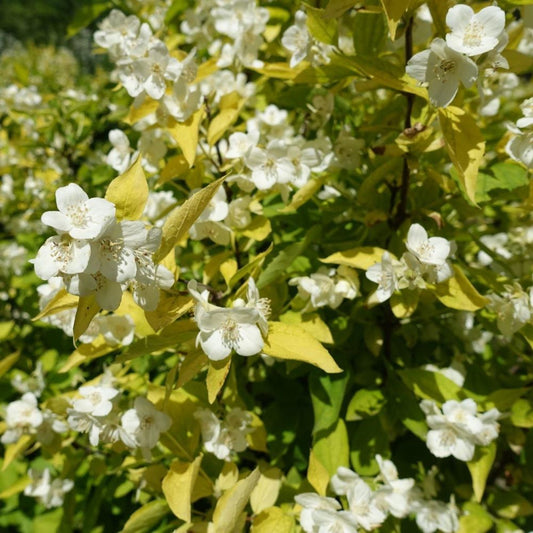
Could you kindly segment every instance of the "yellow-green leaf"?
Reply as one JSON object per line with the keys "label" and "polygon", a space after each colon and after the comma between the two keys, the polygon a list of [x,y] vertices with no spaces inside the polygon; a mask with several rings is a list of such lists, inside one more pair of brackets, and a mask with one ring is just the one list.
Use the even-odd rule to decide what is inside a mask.
{"label": "yellow-green leaf", "polygon": [[196,351],[187,354],[180,367],[176,388],[180,388],[196,376],[208,363],[208,357],[201,351]]}
{"label": "yellow-green leaf", "polygon": [[237,524],[241,514],[244,510],[254,488],[258,483],[260,476],[260,472],[258,468],[256,469],[230,489],[223,494],[218,501],[213,515],[212,528],[212,533],[228,533],[233,531]]}
{"label": "yellow-green leaf", "polygon": [[330,475],[326,468],[317,458],[315,452],[311,450],[309,458],[307,478],[310,483],[319,495],[324,496],[326,495],[328,484],[329,486]]}
{"label": "yellow-green leaf", "polygon": [[192,463],[182,462],[177,460],[172,463],[168,472],[162,482],[162,487],[163,493],[172,512],[179,518],[187,522],[191,521],[191,506],[193,489],[199,472],[202,455],[200,455]]}
{"label": "yellow-green leaf", "polygon": [[194,301],[189,295],[173,295],[163,292],[161,292],[160,300],[157,308],[153,311],[146,311],[145,314],[147,321],[154,331],[157,331],[167,326],[191,310],[194,306]]}
{"label": "yellow-green leaf", "polygon": [[321,343],[329,344],[333,344],[334,340],[330,330],[326,323],[323,321],[317,313],[307,313],[303,316],[301,312],[289,311],[280,316],[280,321],[289,324],[295,324],[305,330]]}
{"label": "yellow-green leaf", "polygon": [[65,289],[61,289],[52,299],[38,315],[33,318],[33,322],[41,319],[44,317],[57,313],[64,310],[71,309],[77,306],[79,297],[68,293]]}
{"label": "yellow-green leaf", "polygon": [[347,11],[353,7],[358,3],[358,0],[329,0],[329,1],[325,9],[324,15],[326,19],[337,18],[343,15]]}
{"label": "yellow-green leaf", "polygon": [[0,377],[4,375],[15,363],[18,359],[20,355],[20,351],[17,351],[13,353],[6,356],[0,360]]}
{"label": "yellow-green leaf", "polygon": [[263,350],[266,354],[276,358],[305,362],[316,366],[329,373],[337,373],[342,371],[330,354],[311,334],[301,327],[297,325],[278,322],[269,322],[269,332]]}
{"label": "yellow-green leaf", "polygon": [[238,269],[238,262],[232,257],[230,257],[220,264],[220,271],[227,285],[229,286],[232,277],[234,276]]}
{"label": "yellow-green leaf", "polygon": [[346,426],[343,420],[339,419],[333,428],[329,430],[324,434],[321,431],[320,437],[313,446],[313,451],[316,457],[328,472],[330,477],[335,474],[339,466],[347,467],[349,464],[349,454],[350,450]]}
{"label": "yellow-green leaf", "polygon": [[371,266],[377,263],[381,262],[382,256],[385,250],[381,248],[365,246],[366,247],[359,247],[343,251],[337,252],[321,260],[322,262],[349,266],[360,269],[366,270]]}
{"label": "yellow-green leaf", "polygon": [[251,533],[293,533],[295,530],[295,520],[293,516],[284,512],[280,507],[272,507],[264,510],[256,516],[254,517],[251,529]]}
{"label": "yellow-green leaf", "polygon": [[208,400],[211,404],[215,401],[218,394],[223,386],[229,372],[231,364],[231,356],[228,357],[220,361],[209,361],[209,366],[206,380],[206,384],[208,393]]}
{"label": "yellow-green leaf", "polygon": [[291,212],[297,210],[301,206],[311,199],[322,186],[326,180],[326,176],[322,176],[322,177],[310,180],[294,194],[289,204],[281,210],[282,213]]}
{"label": "yellow-green leaf", "polygon": [[306,5],[307,20],[306,23],[310,34],[318,41],[331,45],[337,45],[337,22],[333,19],[329,19],[325,17],[325,10]]}
{"label": "yellow-green leaf", "polygon": [[493,523],[491,515],[479,504],[470,501],[465,503],[462,507],[465,514],[462,515],[459,520],[459,528],[457,533],[485,533],[491,530]]}
{"label": "yellow-green leaf", "polygon": [[397,29],[402,17],[412,3],[412,0],[380,0],[385,13],[389,30],[390,37],[393,42],[397,37]]}
{"label": "yellow-green leaf", "polygon": [[453,309],[469,311],[475,311],[485,306],[489,300],[481,295],[470,282],[458,266],[454,266],[454,277],[436,285],[435,292],[438,299],[446,306]]}
{"label": "yellow-green leaf", "polygon": [[88,328],[92,320],[100,310],[100,306],[96,301],[94,294],[88,296],[80,297],[78,302],[73,329],[73,339],[75,343],[79,338]]}
{"label": "yellow-green leaf", "polygon": [[205,110],[201,107],[183,123],[177,123],[168,129],[169,132],[181,149],[185,158],[189,164],[189,168],[193,166],[196,156],[196,152],[198,144],[198,137],[200,124]]}
{"label": "yellow-green leaf", "polygon": [[472,203],[477,205],[475,201],[477,173],[485,151],[485,142],[480,130],[473,116],[464,110],[454,106],[447,107],[438,109],[439,120],[448,153],[457,171],[467,197]]}
{"label": "yellow-green leaf", "polygon": [[419,299],[419,290],[406,290],[394,294],[391,296],[390,303],[393,314],[398,318],[405,318],[411,316],[417,308]]}
{"label": "yellow-green leaf", "polygon": [[19,455],[23,453],[33,444],[35,437],[32,435],[27,434],[23,434],[18,440],[17,442],[10,444],[6,445],[4,458],[2,466],[2,471],[5,471],[8,467]]}
{"label": "yellow-green leaf", "polygon": [[141,105],[137,106],[134,104],[131,106],[127,116],[123,120],[126,124],[132,125],[139,121],[148,115],[155,112],[159,106],[159,101],[153,100],[149,98],[146,98]]}
{"label": "yellow-green leaf", "polygon": [[523,428],[529,428],[533,427],[533,402],[526,398],[517,400],[512,406],[511,411],[511,423],[515,426]]}
{"label": "yellow-green leaf", "polygon": [[484,447],[477,447],[473,459],[467,463],[468,468],[471,474],[474,495],[477,502],[481,502],[485,488],[487,479],[495,459],[497,447],[495,442],[492,443]]}
{"label": "yellow-green leaf", "polygon": [[28,476],[24,476],[8,487],[0,493],[0,499],[6,499],[10,497],[23,491],[27,485],[29,485],[33,480]]}
{"label": "yellow-green leaf", "polygon": [[0,322],[0,341],[5,340],[9,335],[13,329],[15,322],[11,320],[12,321]]}
{"label": "yellow-green leaf", "polygon": [[261,473],[259,480],[253,490],[250,497],[250,504],[255,515],[266,509],[272,506],[276,503],[282,483],[283,472],[277,467],[266,466],[260,469]]}
{"label": "yellow-green leaf", "polygon": [[160,524],[162,519],[168,514],[169,510],[167,503],[163,500],[154,500],[144,505],[138,509],[130,516],[121,532],[122,533],[147,533],[154,530],[155,527]]}
{"label": "yellow-green leaf", "polygon": [[185,235],[192,225],[205,209],[226,177],[222,177],[208,185],[208,186],[198,191],[189,198],[181,205],[175,208],[168,216],[162,228],[162,241],[159,249],[154,255],[154,261],[157,263],[167,255],[172,249]]}
{"label": "yellow-green leaf", "polygon": [[169,158],[165,166],[162,170],[159,178],[156,184],[158,186],[162,185],[167,182],[186,173],[190,169],[189,164],[183,153]]}
{"label": "yellow-green leaf", "polygon": [[131,167],[122,174],[113,180],[109,185],[106,192],[105,198],[116,206],[116,216],[118,220],[136,220],[140,218],[143,212],[148,199],[149,191],[144,171],[141,164],[142,158],[140,154]]}
{"label": "yellow-green leaf", "polygon": [[208,143],[212,146],[220,139],[232,124],[237,120],[240,111],[245,101],[238,92],[235,91],[222,97],[219,105],[220,111],[211,121],[208,128],[207,137]]}
{"label": "yellow-green leaf", "polygon": [[270,234],[272,230],[270,220],[262,216],[258,216],[254,217],[252,221],[245,229],[241,230],[243,235],[249,238],[253,239],[257,241],[262,241]]}

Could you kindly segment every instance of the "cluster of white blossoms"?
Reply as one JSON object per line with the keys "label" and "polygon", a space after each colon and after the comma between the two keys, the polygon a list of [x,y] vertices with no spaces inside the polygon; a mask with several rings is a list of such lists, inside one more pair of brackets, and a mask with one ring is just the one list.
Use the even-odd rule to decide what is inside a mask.
{"label": "cluster of white blossoms", "polygon": [[497,326],[503,335],[510,338],[515,333],[526,324],[531,322],[533,315],[533,286],[527,292],[516,282],[512,285],[504,285],[504,291],[498,294],[488,294],[490,302],[488,307],[497,314]]}
{"label": "cluster of white blossoms", "polygon": [[304,493],[296,496],[295,500],[302,508],[300,515],[300,524],[306,533],[332,532],[355,533],[360,530],[369,531],[381,527],[389,515],[401,519],[415,513],[417,526],[425,533],[432,533],[436,531],[451,533],[457,530],[459,525],[457,508],[452,504],[426,498],[424,492],[417,487],[413,478],[399,478],[398,472],[393,462],[377,455],[376,458],[381,472],[372,480],[366,481],[353,471],[344,467],[339,467],[336,474],[331,478],[330,487],[335,495],[342,497],[342,501],[347,503],[347,507],[343,507],[337,499],[312,493]]}
{"label": "cluster of white blossoms", "polygon": [[255,187],[260,190],[279,190],[285,199],[292,187],[299,188],[307,183],[312,173],[318,173],[327,169],[332,162],[334,157],[330,139],[319,134],[315,140],[310,141],[295,133],[289,121],[288,112],[272,104],[246,122],[246,132],[235,132],[229,136],[228,146],[224,153],[225,159],[234,160],[236,175],[231,177],[244,191],[250,191]]}
{"label": "cluster of white blossoms", "polygon": [[222,421],[209,409],[202,408],[195,411],[194,416],[200,423],[203,442],[205,448],[208,452],[212,453],[218,458],[226,461],[230,461],[232,456],[232,452],[243,452],[248,446],[246,435],[254,431],[252,425],[252,416],[247,412],[239,408],[233,408],[225,415]]}
{"label": "cluster of white blossoms", "polygon": [[264,42],[262,35],[265,31],[270,15],[267,8],[257,6],[255,0],[204,0],[191,9],[185,11],[183,21],[180,27],[188,42],[193,43],[198,49],[207,49],[211,56],[218,56],[217,63],[219,67],[241,66],[255,68],[259,68],[264,64],[258,58],[259,50]]}
{"label": "cluster of white blossoms", "polygon": [[120,391],[112,386],[112,379],[110,375],[106,375],[95,385],[86,385],[79,388],[77,397],[71,400],[72,407],[67,409],[67,421],[71,429],[83,433],[88,433],[90,445],[97,446],[100,442],[109,443],[121,441],[130,448],[139,448],[147,461],[151,456],[150,450],[155,447],[161,434],[169,429],[171,424],[171,418],[166,414],[160,411],[147,399],[140,396],[135,399],[133,407],[123,412],[119,407]]}
{"label": "cluster of white blossoms", "polygon": [[420,407],[426,415],[426,420],[430,429],[426,437],[426,444],[433,455],[440,458],[452,456],[462,461],[471,461],[474,455],[476,445],[485,446],[489,444],[498,437],[499,425],[497,421],[501,415],[498,409],[494,408],[482,414],[477,414],[477,403],[471,399],[466,399],[460,402],[449,400],[442,405],[442,411],[433,400],[423,400]]}
{"label": "cluster of white blossoms", "polygon": [[52,442],[55,434],[65,432],[68,428],[53,412],[47,409],[41,410],[38,405],[38,401],[36,395],[31,392],[25,392],[21,398],[10,403],[6,406],[4,415],[6,428],[0,440],[4,444],[9,444],[16,443],[22,435],[34,435],[37,440],[44,444],[48,444]]}
{"label": "cluster of white blossoms", "polygon": [[28,470],[28,474],[32,482],[24,488],[24,494],[35,498],[47,508],[51,508],[63,506],[64,494],[70,491],[74,486],[74,482],[70,479],[52,478],[50,470],[47,467],[44,471],[39,472],[33,469]]}
{"label": "cluster of white blossoms", "polygon": [[[507,44],[508,38],[505,29],[505,12],[497,6],[489,6],[476,13],[468,5],[458,4],[447,10],[446,23],[452,31],[446,35],[446,40],[435,38],[428,49],[414,55],[407,63],[406,72],[421,83],[427,84],[430,100],[436,107],[446,107],[454,100],[461,82],[466,88],[472,87],[478,77],[479,69],[492,68],[508,68],[507,62],[500,53]],[[478,65],[476,61],[481,57],[482,61]]]}
{"label": "cluster of white blossoms", "polygon": [[307,276],[293,278],[289,280],[289,285],[296,285],[298,288],[298,298],[305,303],[302,312],[311,311],[321,307],[328,306],[333,309],[338,308],[344,299],[354,299],[359,293],[359,279],[356,271],[349,267],[342,265],[337,268],[320,267],[317,272]]}
{"label": "cluster of white blossoms", "polygon": [[195,312],[195,318],[199,331],[195,344],[200,346],[209,359],[216,361],[226,359],[234,350],[238,355],[249,356],[259,354],[264,347],[264,338],[268,333],[268,318],[270,314],[270,301],[266,298],[261,298],[253,278],[249,278],[247,290],[247,302],[239,298],[234,301],[232,308],[222,308],[208,302],[209,294],[208,289],[199,292],[198,284],[194,279],[188,283],[188,290],[196,301]]}
{"label": "cluster of white blossoms", "polygon": [[91,198],[76,184],[70,184],[55,191],[58,211],[46,211],[41,218],[43,223],[55,229],[59,235],[48,238],[39,250],[33,262],[37,276],[44,280],[61,277],[68,292],[78,296],[87,296],[94,294],[97,302],[103,309],[113,311],[119,307],[124,290],[131,289],[136,303],[146,310],[154,310],[158,305],[160,288],[170,288],[174,282],[173,274],[163,266],[153,264],[152,254],[160,246],[161,232],[158,228],[147,229],[143,221],[117,221],[115,217],[115,205],[105,199]]}
{"label": "cluster of white blossoms", "polygon": [[509,126],[509,128],[515,135],[509,141],[506,146],[506,151],[511,158],[523,164],[529,169],[533,169],[533,98],[527,98],[521,105],[523,116],[516,121],[516,126]]}
{"label": "cluster of white blossoms", "polygon": [[330,62],[330,55],[333,51],[335,47],[320,42],[312,37],[307,27],[307,16],[304,11],[298,10],[295,14],[295,23],[286,30],[283,35],[281,41],[284,48],[291,54],[290,63],[290,67],[293,68],[303,61],[308,61],[314,66],[326,64]]}
{"label": "cluster of white blossoms", "polygon": [[441,237],[429,237],[425,229],[420,224],[412,224],[408,231],[406,245],[408,251],[403,254],[400,260],[395,259],[389,252],[385,251],[380,262],[367,268],[366,277],[379,285],[374,295],[376,300],[381,303],[387,300],[397,291],[404,289],[412,290],[425,288],[427,283],[440,283],[450,278],[453,274],[453,269],[448,259],[452,251],[452,243]]}

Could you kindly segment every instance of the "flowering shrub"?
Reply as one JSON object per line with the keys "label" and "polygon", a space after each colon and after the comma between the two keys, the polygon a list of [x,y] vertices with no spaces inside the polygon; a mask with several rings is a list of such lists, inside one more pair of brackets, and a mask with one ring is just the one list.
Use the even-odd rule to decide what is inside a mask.
{"label": "flowering shrub", "polygon": [[12,43],[0,56],[5,83],[0,89],[0,299],[0,431],[1,437],[0,530],[55,531],[326,533],[366,531],[480,532],[533,530],[533,191],[530,180],[533,163],[533,6],[526,0],[457,3],[438,0],[323,1],[314,4],[239,0],[105,1],[75,11],[68,33],[91,32],[94,55],[101,57],[90,76],[67,49]]}

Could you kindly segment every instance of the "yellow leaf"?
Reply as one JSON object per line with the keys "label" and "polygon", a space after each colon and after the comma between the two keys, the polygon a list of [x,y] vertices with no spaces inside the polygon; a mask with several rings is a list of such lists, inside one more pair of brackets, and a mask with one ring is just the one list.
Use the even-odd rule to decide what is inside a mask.
{"label": "yellow leaf", "polygon": [[174,247],[186,234],[189,229],[207,206],[226,177],[223,177],[210,184],[206,187],[198,191],[189,198],[181,205],[175,208],[168,216],[162,228],[162,241],[159,249],[154,255],[154,261],[157,263],[167,255]]}
{"label": "yellow leaf", "polygon": [[229,356],[221,361],[209,361],[209,366],[206,380],[206,384],[208,393],[208,401],[212,404],[215,400],[223,385],[229,372],[231,364],[231,356]]}
{"label": "yellow leaf", "polygon": [[251,529],[251,533],[292,533],[295,529],[295,521],[294,517],[286,513],[278,507],[271,507],[264,510],[256,516],[254,517]]}
{"label": "yellow leaf", "polygon": [[139,121],[148,115],[155,112],[159,105],[158,101],[146,98],[141,105],[137,106],[134,104],[131,106],[127,116],[122,120],[130,125],[132,125]]}
{"label": "yellow leaf", "polygon": [[143,533],[147,531],[153,531],[156,526],[160,524],[162,520],[168,513],[169,509],[167,503],[163,500],[153,500],[136,510],[129,518],[120,533]]}
{"label": "yellow leaf", "polygon": [[176,460],[172,463],[168,472],[162,482],[162,487],[163,493],[172,512],[179,518],[187,522],[191,521],[191,505],[193,489],[199,472],[202,455],[200,455],[191,463],[183,462]]}
{"label": "yellow leaf", "polygon": [[238,482],[239,478],[239,474],[238,467],[233,463],[226,462],[223,467],[217,479],[215,484],[218,491],[226,491],[233,487]]}
{"label": "yellow leaf", "polygon": [[176,385],[178,389],[182,387],[199,373],[208,363],[208,357],[201,351],[195,351],[186,355],[179,369],[178,379]]}
{"label": "yellow leaf", "polygon": [[495,442],[492,443],[484,447],[477,447],[473,459],[467,463],[468,468],[471,473],[474,495],[477,502],[481,502],[485,488],[487,479],[495,459],[497,447]]}
{"label": "yellow leaf", "polygon": [[4,459],[2,467],[2,471],[5,471],[8,467],[19,455],[23,453],[32,445],[34,441],[34,435],[23,434],[16,443],[9,444],[5,446],[5,452]]}
{"label": "yellow leaf", "polygon": [[329,328],[322,320],[318,314],[314,313],[307,313],[303,316],[301,312],[288,311],[280,316],[280,321],[284,323],[297,325],[308,332],[316,339],[322,343],[329,344],[333,344],[334,341]]}
{"label": "yellow leaf", "polygon": [[118,220],[137,220],[141,217],[148,199],[149,191],[144,171],[141,164],[142,157],[140,154],[131,167],[122,174],[113,180],[109,185],[106,192],[105,199],[116,205],[116,216]]}
{"label": "yellow leaf", "polygon": [[6,499],[14,495],[23,491],[27,485],[29,485],[32,481],[29,476],[24,476],[8,487],[0,493],[0,499]]}
{"label": "yellow leaf", "polygon": [[92,320],[100,310],[100,306],[96,301],[94,294],[93,294],[79,298],[73,329],[73,339],[75,343],[79,338],[88,328]]}
{"label": "yellow leaf", "polygon": [[68,293],[65,289],[61,289],[52,299],[38,315],[33,318],[33,321],[37,321],[44,317],[57,313],[64,310],[71,309],[77,306],[79,297]]}
{"label": "yellow leaf", "polygon": [[0,323],[0,341],[5,340],[9,335],[13,329],[15,323],[12,319],[11,321],[1,322]]}
{"label": "yellow leaf", "polygon": [[280,62],[278,63],[265,63],[263,67],[257,68],[251,68],[255,71],[264,75],[268,77],[280,79],[293,79],[307,68],[307,66],[304,61],[294,68],[290,67],[289,63],[284,63]]}
{"label": "yellow leaf", "polygon": [[261,469],[261,474],[258,482],[251,494],[250,500],[251,508],[256,515],[265,509],[274,505],[278,497],[282,482],[283,473],[279,468],[267,466]]}
{"label": "yellow leaf", "polygon": [[330,477],[329,473],[322,463],[317,458],[313,450],[311,450],[309,460],[308,472],[307,473],[307,478],[309,482],[320,496],[325,496],[329,483]]}
{"label": "yellow leaf", "polygon": [[183,123],[177,123],[168,129],[169,132],[181,149],[185,158],[189,164],[189,168],[193,166],[196,156],[196,151],[198,143],[198,137],[200,124],[205,110],[201,107]]}
{"label": "yellow leaf", "polygon": [[380,0],[386,16],[391,40],[395,41],[397,37],[397,28],[404,14],[410,6],[412,0]]}
{"label": "yellow leaf", "polygon": [[[143,337],[149,335],[154,334],[154,329],[147,320],[146,313],[135,301],[131,292],[125,291],[123,294],[120,306],[113,312],[118,315],[128,315],[133,319],[135,326],[135,332],[138,337]],[[167,293],[161,292],[161,298]]]}
{"label": "yellow leaf", "polygon": [[270,220],[262,216],[258,216],[253,218],[252,222],[244,229],[242,230],[242,234],[247,237],[253,239],[257,241],[262,241],[270,234],[272,230]]}
{"label": "yellow leaf", "polygon": [[322,186],[326,180],[326,176],[318,178],[309,180],[304,186],[297,190],[297,191],[292,198],[290,203],[286,206],[279,212],[283,213],[290,212],[297,210],[301,206],[311,199]]}
{"label": "yellow leaf", "polygon": [[213,516],[213,533],[228,533],[233,531],[237,524],[241,514],[244,510],[249,499],[252,491],[259,481],[260,475],[259,469],[256,469],[245,478],[241,480],[233,487],[223,494],[217,503]]}
{"label": "yellow leaf", "polygon": [[359,247],[343,251],[337,252],[321,260],[321,262],[343,265],[366,270],[371,266],[377,263],[381,262],[382,256],[385,250],[378,247]]}
{"label": "yellow leaf", "polygon": [[458,173],[461,182],[468,198],[473,204],[477,205],[475,200],[477,173],[485,151],[485,142],[474,117],[462,109],[454,106],[438,109],[439,120],[448,153]]}
{"label": "yellow leaf", "polygon": [[458,266],[454,266],[454,277],[436,285],[435,289],[435,293],[440,301],[446,306],[453,309],[469,311],[475,311],[485,306],[490,301],[481,295],[470,282]]}
{"label": "yellow leaf", "polygon": [[268,453],[267,440],[267,433],[263,423],[259,417],[254,413],[250,412],[252,419],[250,426],[252,429],[252,431],[246,435],[246,439],[250,448],[254,450],[263,452]]}
{"label": "yellow leaf", "polygon": [[161,291],[160,300],[157,308],[153,311],[146,311],[145,315],[148,322],[155,332],[165,327],[193,309],[194,303],[192,297],[185,295],[174,295]]}
{"label": "yellow leaf", "polygon": [[269,332],[262,352],[275,358],[300,361],[311,364],[329,373],[337,373],[342,371],[330,354],[313,336],[300,326],[296,325],[279,322],[269,322]]}
{"label": "yellow leaf", "polygon": [[419,299],[419,290],[406,290],[399,293],[392,294],[390,302],[391,308],[394,315],[398,318],[405,318],[411,316],[417,308]]}
{"label": "yellow leaf", "polygon": [[212,146],[221,138],[228,129],[237,119],[245,100],[237,92],[233,92],[221,98],[220,107],[220,111],[211,121],[208,128],[207,137],[208,143]]}
{"label": "yellow leaf", "polygon": [[179,155],[171,157],[167,162],[165,166],[162,170],[156,184],[158,187],[169,181],[186,173],[189,169],[189,164],[187,160],[183,154],[179,154]]}
{"label": "yellow leaf", "polygon": [[18,359],[20,355],[20,351],[16,351],[16,352],[6,356],[0,360],[0,377],[4,375],[13,365]]}
{"label": "yellow leaf", "polygon": [[236,260],[231,257],[222,262],[220,266],[220,271],[225,281],[228,286],[232,277],[234,276],[238,269],[238,265]]}

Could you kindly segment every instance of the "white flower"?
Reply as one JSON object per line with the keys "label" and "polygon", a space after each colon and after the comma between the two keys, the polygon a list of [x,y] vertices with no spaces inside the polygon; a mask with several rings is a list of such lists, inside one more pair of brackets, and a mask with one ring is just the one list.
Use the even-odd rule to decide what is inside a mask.
{"label": "white flower", "polygon": [[444,265],[450,253],[450,242],[443,238],[439,237],[433,237],[429,238],[425,229],[420,224],[412,224],[408,232],[406,245],[408,250],[422,263],[428,265],[434,265],[439,266]]}
{"label": "white flower", "polygon": [[100,332],[108,344],[112,346],[120,345],[125,346],[129,345],[133,341],[135,330],[135,323],[129,315],[108,315],[100,317],[98,324]]}
{"label": "white flower", "polygon": [[194,280],[188,283],[188,290],[196,301],[195,314],[195,319],[200,330],[196,342],[211,360],[222,360],[229,356],[233,349],[238,355],[248,356],[255,355],[262,350],[264,343],[258,323],[261,317],[258,309],[246,307],[220,308],[207,302],[208,292],[198,293],[197,284]]}
{"label": "white flower", "polygon": [[498,45],[500,36],[505,27],[505,12],[498,7],[494,6],[487,7],[475,14],[471,7],[463,4],[459,4],[448,10],[446,17],[446,24],[451,28],[452,32],[446,35],[446,42],[451,49],[469,56],[476,56],[492,50]]}
{"label": "white flower", "polygon": [[318,531],[314,517],[314,512],[317,510],[321,510],[334,512],[342,508],[339,502],[333,498],[327,497],[322,497],[314,493],[303,493],[295,496],[295,500],[302,508],[299,519],[302,527],[306,533],[315,533]]}
{"label": "white flower", "polygon": [[297,11],[295,14],[295,24],[289,27],[283,34],[281,42],[284,48],[285,48],[291,53],[290,66],[292,69],[302,61],[306,59],[310,51],[312,39],[307,28],[306,22],[307,18],[306,14],[302,11]]}
{"label": "white flower", "polygon": [[349,489],[356,485],[356,484],[361,477],[353,471],[348,468],[340,466],[337,471],[332,477],[330,481],[330,485],[333,491],[337,495],[345,495],[348,493]]}
{"label": "white flower", "polygon": [[33,393],[28,392],[23,395],[21,399],[8,404],[5,417],[7,429],[2,436],[1,441],[4,445],[16,442],[23,433],[34,433],[43,422],[43,413],[38,409],[37,400]]}
{"label": "white flower", "polygon": [[386,250],[382,256],[381,262],[373,265],[367,269],[366,274],[367,279],[379,284],[375,294],[378,302],[382,303],[391,297],[394,292],[398,289],[398,281],[396,273],[400,264],[395,258],[394,260]]}
{"label": "white flower", "polygon": [[506,285],[505,290],[501,295],[489,294],[490,301],[489,308],[497,313],[497,324],[499,329],[505,337],[510,337],[525,324],[530,321],[533,311],[533,288],[530,288],[529,294],[524,291],[520,285],[517,283],[513,285]]}
{"label": "white flower", "polygon": [[251,179],[257,188],[261,190],[265,190],[274,187],[277,183],[284,184],[289,183],[295,175],[295,167],[287,156],[287,146],[282,142],[277,140],[273,140],[268,143],[266,150],[257,147],[253,147],[245,158],[245,163],[248,168],[252,170]]}
{"label": "white flower", "polygon": [[350,511],[355,518],[357,522],[363,529],[368,530],[374,529],[381,526],[386,518],[386,513],[378,506],[373,493],[369,486],[362,479],[358,479],[354,483],[348,490],[346,495],[348,502]]}
{"label": "white flower", "polygon": [[505,148],[509,156],[516,161],[523,163],[529,170],[533,168],[533,131],[527,131],[529,132],[514,136],[507,144]]}
{"label": "white flower", "polygon": [[87,273],[96,272],[97,263],[91,260],[91,245],[86,241],[72,239],[67,234],[49,237],[38,251],[36,258],[29,262],[33,262],[36,275],[43,280],[47,280],[60,274],[73,275],[86,272]]}
{"label": "white flower", "polygon": [[376,455],[376,459],[380,468],[380,476],[384,484],[380,486],[375,496],[376,502],[383,510],[388,512],[398,518],[402,518],[408,515],[411,511],[411,506],[412,490],[414,486],[414,479],[410,478],[400,479],[395,465],[389,460],[384,460],[380,455]]}
{"label": "white flower", "polygon": [[125,172],[129,167],[133,159],[132,154],[133,150],[131,149],[129,140],[125,133],[117,128],[109,131],[108,137],[113,147],[107,155],[106,158],[106,162],[115,170],[121,174]]}
{"label": "white flower", "polygon": [[46,469],[40,474],[31,468],[28,472],[32,482],[24,488],[24,495],[35,497],[47,508],[58,507],[63,504],[64,494],[70,491],[74,486],[74,482],[69,479],[55,479],[51,481],[50,469]]}
{"label": "white flower", "polygon": [[101,198],[91,198],[76,184],[72,183],[64,187],[60,187],[56,192],[56,203],[59,211],[47,211],[40,217],[43,223],[52,227],[60,233],[67,233],[74,239],[94,239],[100,236],[113,221],[115,216],[115,206],[110,202]]}
{"label": "white flower", "polygon": [[121,416],[121,423],[122,427],[127,433],[133,437],[145,456],[149,456],[149,452],[157,443],[161,433],[166,431],[170,428],[172,421],[168,415],[158,410],[150,401],[143,397],[136,397],[134,404],[134,408],[127,411]]}
{"label": "white flower", "polygon": [[476,416],[477,406],[474,400],[468,399],[459,402],[451,400],[444,403],[441,412],[431,400],[422,400],[421,407],[427,417],[427,422],[430,429],[426,437],[426,443],[431,453],[437,457],[447,457],[451,455],[462,461],[470,461],[474,454],[477,436],[483,429],[483,422]]}
{"label": "white flower", "polygon": [[419,81],[428,84],[428,90],[431,103],[438,107],[445,107],[451,103],[457,93],[460,81],[467,88],[471,87],[477,78],[478,72],[477,66],[472,60],[447,46],[443,39],[437,38],[431,44],[429,49],[415,54],[409,61],[406,67],[407,74]]}
{"label": "white flower", "polygon": [[459,530],[459,522],[457,514],[457,510],[454,505],[448,505],[439,501],[422,501],[416,512],[416,522],[419,528],[425,533],[433,533],[437,531],[441,531],[445,533],[451,533]]}
{"label": "white flower", "polygon": [[357,528],[358,522],[351,512],[347,511],[339,511],[321,510],[319,509],[312,512],[312,516],[314,524],[317,529],[313,530],[319,533],[357,533]]}
{"label": "white flower", "polygon": [[524,116],[517,121],[516,124],[518,128],[526,128],[533,125],[533,97],[525,100],[520,106]]}
{"label": "white flower", "polygon": [[252,148],[256,147],[259,139],[259,131],[255,130],[247,133],[237,132],[231,134],[229,138],[229,147],[225,154],[226,157],[230,159],[243,158],[248,155]]}
{"label": "white flower", "polygon": [[73,408],[78,412],[92,415],[93,416],[106,416],[111,412],[113,405],[111,401],[114,398],[119,394],[118,390],[111,387],[103,386],[83,386],[78,391],[82,398],[73,400]]}

